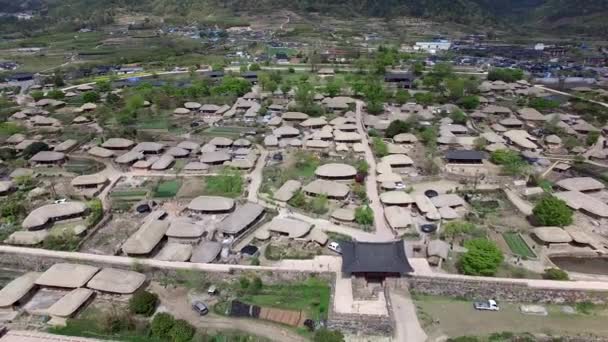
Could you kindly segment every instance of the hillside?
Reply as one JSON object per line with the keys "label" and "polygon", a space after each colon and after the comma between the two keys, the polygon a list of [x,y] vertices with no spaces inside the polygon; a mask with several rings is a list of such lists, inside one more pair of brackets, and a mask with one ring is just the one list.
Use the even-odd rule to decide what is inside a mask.
{"label": "hillside", "polygon": [[0,0],[0,8],[8,12],[31,10],[44,14],[46,24],[63,24],[74,23],[90,25],[103,24],[110,21],[117,11],[136,12],[143,15],[157,15],[176,21],[192,21],[220,13],[224,16],[236,16],[246,14],[261,14],[286,9],[302,13],[320,13],[324,15],[344,17],[385,17],[389,18],[403,16],[430,18],[436,21],[447,21],[470,25],[482,25],[486,27],[527,27],[552,31],[582,33],[601,35],[608,32],[608,1],[604,0],[410,0],[242,0],[29,0],[17,2],[13,0]]}

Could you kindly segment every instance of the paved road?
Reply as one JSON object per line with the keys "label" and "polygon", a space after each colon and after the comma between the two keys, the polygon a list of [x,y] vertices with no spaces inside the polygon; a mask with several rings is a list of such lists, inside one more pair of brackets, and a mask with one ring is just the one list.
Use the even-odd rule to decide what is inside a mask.
{"label": "paved road", "polygon": [[394,319],[396,324],[395,328],[395,340],[401,342],[401,341],[414,342],[423,342],[427,340],[427,336],[420,324],[417,317],[415,304],[413,303],[407,290],[398,290],[390,289],[389,294],[392,305]]}
{"label": "paved road", "polygon": [[549,88],[545,86],[541,85],[535,85],[535,87],[551,92],[562,95],[570,97],[572,97],[600,105],[605,107],[608,108],[608,104],[606,103],[577,96],[573,94]]}
{"label": "paved road", "polygon": [[371,149],[367,133],[363,126],[362,110],[363,104],[361,101],[357,101],[356,106],[356,111],[357,127],[362,139],[362,144],[364,145],[365,159],[369,165],[369,170],[368,175],[366,178],[366,190],[367,196],[370,201],[370,206],[374,213],[374,225],[376,230],[375,233],[378,238],[385,241],[393,240],[395,236],[391,228],[387,224],[384,215],[384,210],[379,198],[377,187],[376,173],[376,163],[375,158]]}

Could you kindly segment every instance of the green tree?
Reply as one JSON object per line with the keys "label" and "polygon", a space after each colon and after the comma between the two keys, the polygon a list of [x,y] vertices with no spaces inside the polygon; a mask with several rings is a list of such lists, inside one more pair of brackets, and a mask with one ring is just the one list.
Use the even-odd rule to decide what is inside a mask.
{"label": "green tree", "polygon": [[355,222],[358,222],[357,223],[365,226],[369,226],[373,224],[374,220],[374,214],[372,209],[368,206],[368,205],[356,208],[355,213]]}
{"label": "green tree", "polygon": [[505,174],[514,176],[527,174],[530,170],[529,166],[523,159],[519,153],[513,150],[501,149],[502,150],[497,150],[491,153],[490,160],[493,163],[502,166],[502,170]]}
{"label": "green tree", "polygon": [[336,330],[330,330],[325,328],[321,328],[315,332],[313,339],[314,342],[343,342],[345,341],[344,336],[340,331]]}
{"label": "green tree", "polygon": [[498,80],[506,82],[514,82],[523,79],[524,74],[522,70],[520,69],[495,68],[490,70],[487,77],[488,81],[498,81]]}
{"label": "green tree", "polygon": [[367,103],[367,108],[368,112],[372,114],[376,114],[380,113],[383,109],[383,104],[386,98],[386,94],[383,86],[377,78],[369,77],[366,81],[362,91],[365,99]]}
{"label": "green tree", "polygon": [[415,76],[419,76],[423,75],[423,74],[425,67],[423,62],[418,61],[413,64],[413,71]]}
{"label": "green tree", "polygon": [[464,108],[468,110],[473,110],[477,108],[479,106],[480,102],[478,97],[473,95],[469,95],[462,98],[457,102]]}
{"label": "green tree", "polygon": [[65,96],[65,95],[61,90],[55,89],[53,90],[52,90],[47,93],[47,97],[52,99],[59,100],[63,99]]}
{"label": "green tree", "polygon": [[452,118],[453,123],[462,125],[466,124],[468,118],[466,114],[463,111],[459,110],[454,110],[450,115],[451,120]]}
{"label": "green tree", "polygon": [[556,197],[547,194],[541,198],[533,209],[533,216],[538,224],[544,226],[558,226],[562,227],[572,224],[573,218],[572,219],[573,214],[571,210],[564,201]]}
{"label": "green tree", "polygon": [[487,239],[474,239],[465,242],[464,246],[467,248],[467,252],[463,253],[459,261],[458,265],[460,272],[467,275],[484,276],[493,276],[503,261],[503,254],[495,243]]}
{"label": "green tree", "polygon": [[241,78],[229,77],[225,77],[220,84],[221,85],[216,86],[211,89],[211,94],[216,96],[219,95],[223,95],[242,96],[250,90],[251,86],[249,82]]}
{"label": "green tree", "polygon": [[479,137],[474,140],[474,146],[475,150],[479,150],[480,151],[484,150],[487,145],[488,145],[488,141],[486,138],[482,137]]}
{"label": "green tree", "polygon": [[367,199],[367,193],[365,188],[362,184],[356,183],[353,187],[353,193],[358,200],[362,201],[366,201]]}
{"label": "green tree", "polygon": [[386,143],[380,138],[375,136],[372,140],[372,149],[375,155],[380,158],[385,156],[388,155],[388,147]]}
{"label": "green tree", "polygon": [[260,278],[256,276],[257,277],[254,277],[248,287],[248,292],[252,294],[257,294],[261,291],[263,287],[263,283],[261,279]]}
{"label": "green tree", "polygon": [[191,341],[196,331],[192,325],[186,321],[182,319],[174,320],[174,323],[168,333],[168,337],[170,337],[170,342],[187,342]]}
{"label": "green tree", "polygon": [[22,153],[23,158],[25,159],[29,159],[33,156],[39,152],[44,151],[48,151],[50,148],[47,144],[43,142],[38,141],[33,143],[26,147]]}
{"label": "green tree", "polygon": [[307,201],[306,197],[302,191],[298,190],[288,202],[288,204],[296,208],[302,208],[306,206],[307,205]]}
{"label": "green tree", "polygon": [[529,106],[540,111],[554,109],[559,107],[559,102],[542,98],[536,97],[529,100],[528,105]]}
{"label": "green tree", "polygon": [[474,224],[466,221],[456,220],[443,225],[441,233],[441,237],[447,240],[452,241],[457,239],[461,239],[470,236],[477,235],[477,232],[481,230]]}
{"label": "green tree", "polygon": [[129,312],[136,314],[140,314],[148,317],[152,315],[156,309],[156,306],[158,302],[158,296],[155,294],[148,291],[142,290],[143,291],[138,291],[130,298],[129,303]]}
{"label": "green tree", "polygon": [[30,91],[30,96],[35,100],[33,101],[38,101],[44,98],[44,93],[41,91],[32,91],[31,93]]}
{"label": "green tree", "polygon": [[319,215],[324,214],[328,211],[328,199],[326,195],[320,195],[313,198],[313,199],[310,204],[312,213],[319,214]]}
{"label": "green tree", "polygon": [[364,175],[367,175],[369,171],[369,165],[366,160],[362,159],[357,161],[356,166],[357,173]]}
{"label": "green tree", "polygon": [[426,93],[416,93],[414,96],[416,103],[421,104],[419,105],[428,106],[434,104],[436,100],[435,101],[435,96],[433,93],[429,92],[424,92]]}
{"label": "green tree", "polygon": [[600,136],[600,132],[598,131],[592,131],[587,134],[586,139],[585,141],[587,146],[591,146],[595,144],[598,140]]}
{"label": "green tree", "polygon": [[325,86],[325,93],[327,93],[329,97],[335,97],[339,95],[341,91],[342,87],[342,85],[339,81],[334,78],[335,79],[329,80]]}
{"label": "green tree", "polygon": [[110,81],[106,81],[105,80],[101,81],[98,81],[96,84],[96,90],[99,92],[108,92],[112,90],[112,86]]}
{"label": "green tree", "polygon": [[408,91],[403,89],[400,89],[396,91],[394,97],[396,103],[400,105],[402,105],[406,103],[410,100],[411,96],[409,92]]}
{"label": "green tree", "polygon": [[385,132],[385,136],[388,138],[392,138],[397,135],[402,133],[406,133],[410,132],[412,128],[412,124],[410,122],[401,120],[395,120],[390,123]]}
{"label": "green tree", "polygon": [[94,103],[99,101],[100,99],[100,94],[94,91],[87,91],[89,92],[85,92],[82,96],[82,101],[86,103]]}
{"label": "green tree", "polygon": [[558,268],[549,268],[544,271],[543,275],[542,275],[544,279],[555,280],[569,280],[569,276],[568,273]]}
{"label": "green tree", "polygon": [[169,334],[171,330],[175,324],[175,320],[173,316],[167,313],[162,312],[155,315],[152,321],[150,326],[152,335],[158,338],[166,340],[171,339]]}

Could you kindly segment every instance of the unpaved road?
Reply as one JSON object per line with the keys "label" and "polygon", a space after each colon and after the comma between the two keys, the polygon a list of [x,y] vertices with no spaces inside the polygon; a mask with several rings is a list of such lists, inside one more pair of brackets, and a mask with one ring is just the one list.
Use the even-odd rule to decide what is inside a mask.
{"label": "unpaved road", "polygon": [[251,319],[247,319],[229,318],[215,314],[211,311],[208,315],[202,317],[196,314],[190,307],[190,301],[188,297],[188,290],[184,288],[165,288],[154,282],[151,286],[153,292],[158,294],[162,305],[173,315],[177,318],[186,320],[197,328],[228,331],[232,331],[236,330],[275,341],[280,342],[307,342],[308,340],[293,331],[278,325],[259,320]]}

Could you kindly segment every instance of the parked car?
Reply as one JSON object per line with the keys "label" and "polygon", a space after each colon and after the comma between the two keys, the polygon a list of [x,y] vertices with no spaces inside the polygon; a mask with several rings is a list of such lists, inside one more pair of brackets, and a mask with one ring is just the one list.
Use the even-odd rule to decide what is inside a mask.
{"label": "parked car", "polygon": [[54,201],[55,204],[59,204],[67,202],[67,199],[65,198],[60,198],[62,199],[58,199]]}
{"label": "parked car", "polygon": [[495,300],[489,299],[491,300],[474,302],[474,307],[476,310],[491,311],[499,311],[500,308]]}
{"label": "parked car", "polygon": [[209,310],[206,304],[200,301],[194,301],[192,305],[192,309],[201,316],[208,314]]}
{"label": "parked car", "polygon": [[341,247],[338,242],[330,242],[328,245],[328,249],[329,249],[339,254],[343,254],[342,253]]}
{"label": "parked car", "polygon": [[396,182],[395,184],[395,188],[398,189],[405,189],[406,187],[404,183],[402,182]]}

